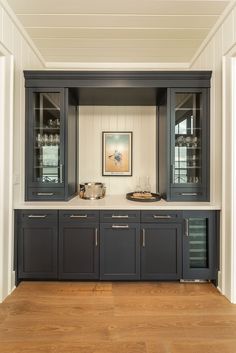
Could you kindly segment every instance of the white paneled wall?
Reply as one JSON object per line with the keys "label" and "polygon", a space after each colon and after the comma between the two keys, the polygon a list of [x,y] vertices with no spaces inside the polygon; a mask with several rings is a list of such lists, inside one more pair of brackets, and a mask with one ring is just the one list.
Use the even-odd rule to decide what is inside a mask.
{"label": "white paneled wall", "polygon": [[[211,100],[211,187],[212,185],[211,195],[213,201],[222,203],[221,224],[221,232],[220,247],[221,251],[220,258],[220,269],[219,286],[224,294],[231,300],[236,302],[236,293],[233,294],[232,286],[233,282],[232,278],[236,276],[236,273],[232,273],[232,266],[234,254],[233,254],[231,245],[235,236],[233,233],[232,220],[235,216],[232,201],[232,159],[232,152],[234,140],[230,138],[231,134],[230,127],[232,124],[232,119],[229,106],[223,107],[224,100],[230,106],[230,99],[231,89],[230,84],[222,85],[225,81],[223,67],[223,60],[236,44],[236,4],[234,3],[231,10],[212,37],[201,51],[192,64],[190,68],[196,70],[208,69],[213,71],[212,79]],[[230,59],[226,59],[226,65],[231,65]],[[227,72],[232,72],[228,66]],[[226,127],[223,119],[225,119],[227,125]],[[226,116],[224,110],[227,109]],[[222,131],[224,125],[226,129]],[[222,174],[224,178],[222,183]]]}
{"label": "white paneled wall", "polygon": [[[13,238],[13,211],[12,209],[13,201],[22,201],[24,189],[24,142],[25,118],[24,97],[24,85],[23,70],[28,69],[42,69],[43,65],[40,56],[25,33],[21,28],[15,16],[7,4],[5,0],[0,0],[0,55],[5,56],[4,76],[2,72],[0,79],[5,82],[3,88],[6,94],[6,100],[3,91],[2,96],[4,101],[2,105],[4,110],[2,125],[4,128],[4,138],[3,142],[4,150],[4,165],[2,164],[3,171],[0,182],[4,185],[4,191],[1,195],[4,200],[4,207],[0,208],[1,216],[2,219],[0,232],[0,252],[1,264],[0,269],[2,276],[0,276],[0,301],[10,293],[15,284],[13,266],[14,241]],[[12,84],[12,66],[14,66],[14,88]],[[13,141],[14,157],[12,162],[12,139]],[[12,180],[15,184],[13,189]],[[14,97],[11,96],[13,90]],[[11,103],[14,98],[14,104]]]}
{"label": "white paneled wall", "polygon": [[24,133],[25,128],[24,126],[25,116],[24,99],[25,101],[24,85],[23,70],[30,69],[42,69],[43,65],[40,57],[37,55],[37,51],[31,47],[31,43],[27,39],[18,27],[17,21],[11,13],[4,1],[0,1],[0,41],[13,57],[14,63],[14,183],[15,181],[14,190],[14,201],[18,202],[23,200],[24,188]]}
{"label": "white paneled wall", "polygon": [[[141,182],[144,183],[145,176],[149,176],[153,192],[156,190],[156,108],[152,106],[80,106],[79,111],[79,182],[95,181],[104,182],[106,185],[108,194],[122,194],[133,191],[137,183],[137,177],[141,177]],[[102,177],[102,131],[133,131],[133,177]]]}

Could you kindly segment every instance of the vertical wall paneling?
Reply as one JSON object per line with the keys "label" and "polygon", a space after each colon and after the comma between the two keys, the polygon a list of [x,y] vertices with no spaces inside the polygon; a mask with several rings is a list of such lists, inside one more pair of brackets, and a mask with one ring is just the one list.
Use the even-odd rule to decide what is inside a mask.
{"label": "vertical wall paneling", "polygon": [[[152,187],[152,190],[156,190],[156,152],[155,148],[156,142],[155,130],[156,118],[156,107],[152,106],[80,106],[79,111],[79,182],[96,181],[103,181],[106,185],[108,194],[124,194],[128,192],[133,191],[137,183],[137,177],[140,177],[143,184],[146,176],[149,176]],[[133,177],[102,177],[102,131],[133,131]]]}
{"label": "vertical wall paneling", "polygon": [[3,10],[0,5],[0,40],[2,43],[3,33]]}
{"label": "vertical wall paneling", "polygon": [[222,35],[223,41],[223,54],[227,53],[228,50],[232,47],[234,38],[234,17],[233,10],[226,19],[222,25],[223,37]]}
{"label": "vertical wall paneling", "polygon": [[[5,53],[1,53],[10,57],[10,61],[14,66],[14,78],[13,97],[14,101],[11,100],[11,105],[4,115],[6,120],[4,124],[7,128],[5,135],[6,142],[10,144],[5,154],[10,158],[4,163],[8,163],[4,167],[5,173],[10,173],[8,180],[5,182],[4,195],[4,208],[0,209],[4,214],[5,225],[2,237],[0,235],[0,250],[4,248],[5,267],[3,268],[4,276],[4,282],[0,284],[4,289],[3,298],[10,293],[14,285],[13,258],[13,231],[12,226],[13,222],[12,201],[18,203],[24,201],[24,133],[25,119],[24,96],[25,94],[23,74],[24,69],[44,69],[41,58],[37,56],[35,48],[31,48],[29,40],[23,29],[21,30],[16,18],[12,12],[8,9],[7,3],[0,1],[0,47],[4,48]],[[11,155],[12,141],[13,139],[13,173],[11,164],[12,160]],[[7,83],[10,84],[10,69],[7,72]],[[13,112],[13,128],[10,124],[10,117]]]}
{"label": "vertical wall paneling", "polygon": [[[230,84],[232,72],[230,68],[231,62],[228,53],[236,44],[236,3],[234,6],[203,50],[192,64],[190,69],[202,70],[207,68],[213,70],[211,89],[211,200],[215,203],[222,204],[221,222],[220,253],[220,266],[219,287],[223,293],[232,301],[236,301],[233,297],[233,283],[232,279],[236,274],[230,271],[233,269],[233,259],[236,255],[232,252],[231,247],[232,240],[234,236],[231,220],[235,217],[231,199],[233,190],[232,187],[232,172],[231,168],[233,161],[231,160],[233,144],[234,139],[230,137],[233,115],[230,108],[231,86]],[[222,76],[224,80],[222,83]]]}
{"label": "vertical wall paneling", "polygon": [[3,32],[2,41],[5,46],[8,50],[8,51],[12,53],[13,51],[13,24],[9,16],[8,15],[4,9],[3,11],[3,25],[2,30]]}

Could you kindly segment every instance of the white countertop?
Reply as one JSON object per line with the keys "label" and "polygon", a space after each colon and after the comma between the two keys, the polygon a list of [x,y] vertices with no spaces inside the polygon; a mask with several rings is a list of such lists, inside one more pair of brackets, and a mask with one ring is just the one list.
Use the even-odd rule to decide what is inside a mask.
{"label": "white countertop", "polygon": [[219,210],[221,209],[220,205],[213,204],[208,202],[168,202],[162,199],[157,202],[140,202],[130,201],[126,199],[125,195],[114,195],[110,196],[108,194],[105,198],[98,200],[86,200],[82,199],[77,196],[67,202],[63,201],[48,202],[42,201],[15,203],[14,209],[49,209],[74,210],[79,209],[83,210],[87,209],[96,210],[107,210],[111,209],[134,210]]}

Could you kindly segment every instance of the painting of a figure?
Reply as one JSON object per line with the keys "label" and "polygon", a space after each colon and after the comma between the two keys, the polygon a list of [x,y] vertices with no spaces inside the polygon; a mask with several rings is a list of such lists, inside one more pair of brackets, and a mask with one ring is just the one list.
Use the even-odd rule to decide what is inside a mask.
{"label": "painting of a figure", "polygon": [[103,175],[116,176],[120,175],[123,176],[131,176],[132,174],[132,132],[103,132]]}

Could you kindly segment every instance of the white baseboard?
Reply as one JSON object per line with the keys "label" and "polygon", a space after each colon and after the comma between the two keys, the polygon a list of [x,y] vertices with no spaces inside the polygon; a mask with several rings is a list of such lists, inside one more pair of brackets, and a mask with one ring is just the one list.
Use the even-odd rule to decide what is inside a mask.
{"label": "white baseboard", "polygon": [[223,294],[222,291],[222,275],[221,271],[218,271],[218,283],[217,288],[221,294]]}
{"label": "white baseboard", "polygon": [[11,287],[9,295],[11,294],[16,287],[15,284],[16,275],[15,271],[12,271],[11,276]]}

